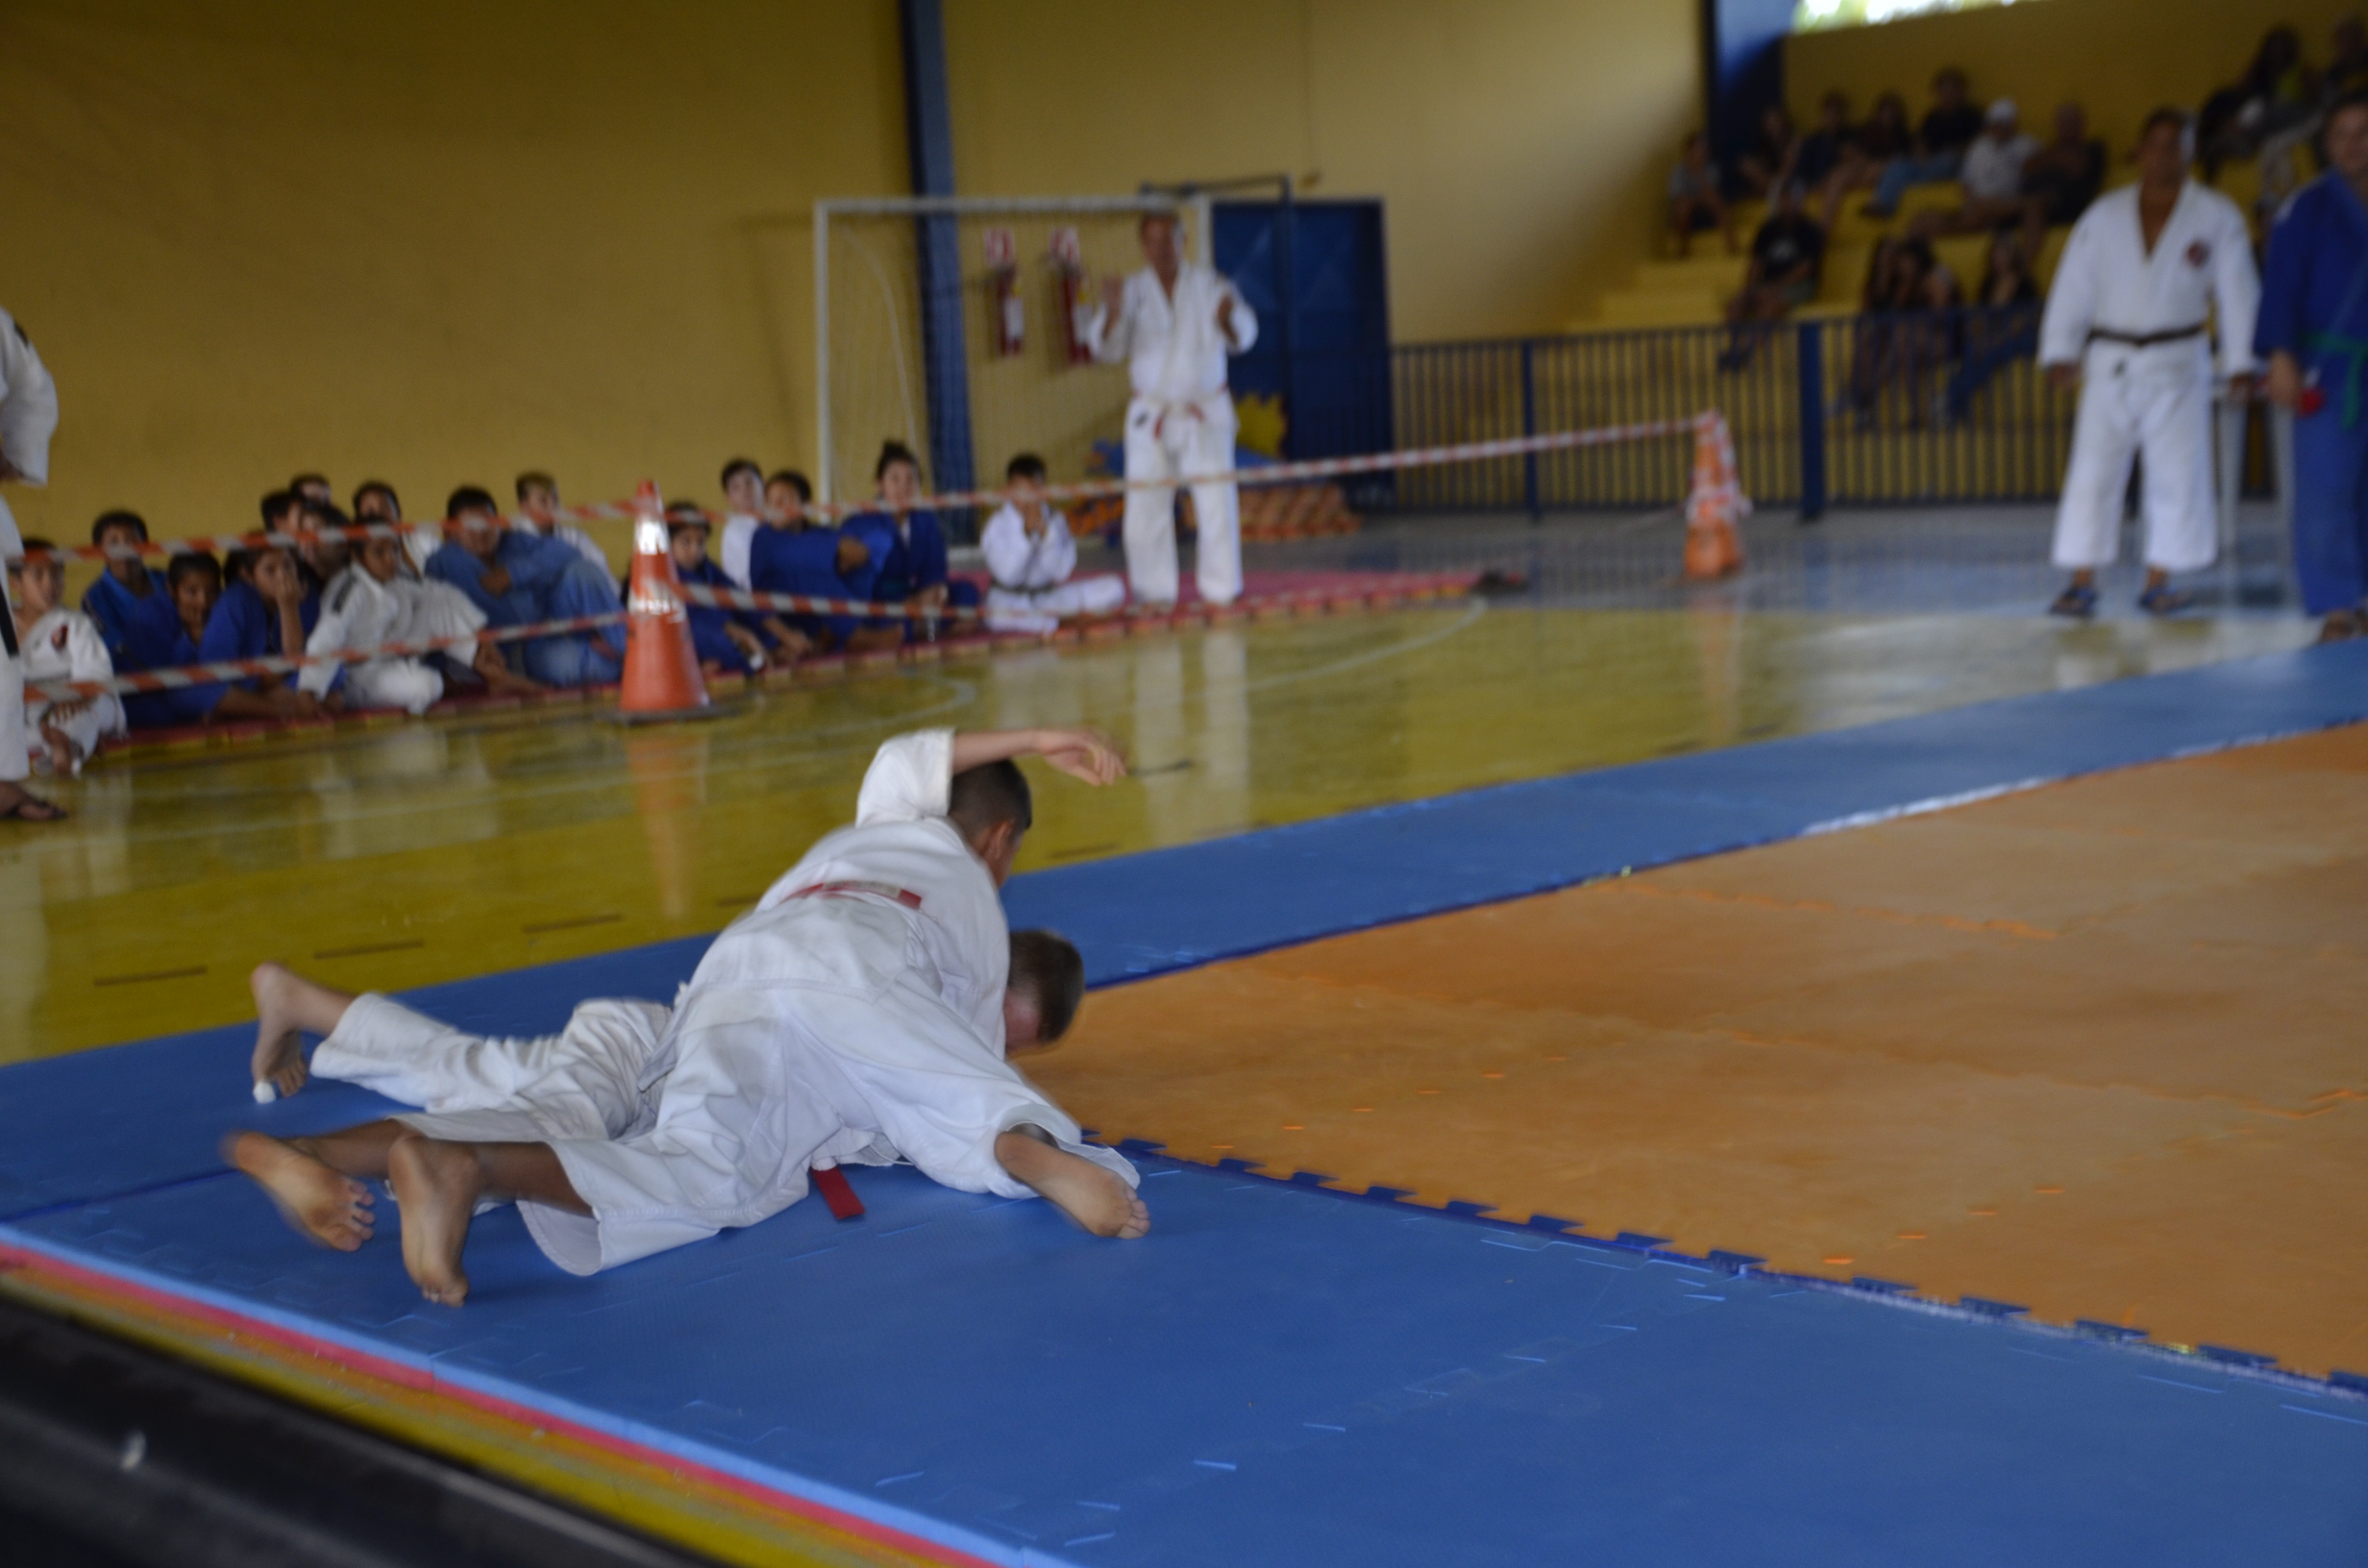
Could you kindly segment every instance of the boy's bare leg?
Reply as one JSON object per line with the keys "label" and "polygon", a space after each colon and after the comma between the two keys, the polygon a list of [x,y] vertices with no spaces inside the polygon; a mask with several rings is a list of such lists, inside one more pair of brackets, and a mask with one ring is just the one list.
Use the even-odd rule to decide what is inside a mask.
{"label": "boy's bare leg", "polygon": [[283,1139],[248,1130],[231,1137],[222,1151],[231,1164],[261,1185],[292,1227],[337,1250],[355,1251],[374,1234],[373,1196],[358,1178],[383,1177],[388,1173],[388,1153],[396,1142],[413,1135],[407,1125],[389,1118],[317,1138]]}
{"label": "boy's bare leg", "polygon": [[592,1212],[576,1191],[555,1151],[548,1144],[510,1142],[464,1143],[413,1136],[399,1139],[388,1151],[389,1181],[402,1207],[402,1241],[407,1269],[429,1300],[451,1307],[462,1304],[469,1287],[460,1256],[477,1204],[483,1197],[529,1199],[584,1213]]}
{"label": "boy's bare leg", "polygon": [[298,1092],[309,1076],[301,1053],[301,1033],[326,1036],[333,1031],[356,997],[308,980],[277,963],[265,962],[251,972],[250,983],[258,1013],[258,1038],[251,1063],[252,1075],[258,1084],[269,1083],[280,1096]]}
{"label": "boy's bare leg", "polygon": [[1098,1237],[1131,1239],[1147,1235],[1150,1225],[1147,1208],[1129,1187],[1114,1173],[1024,1131],[1012,1130],[999,1135],[995,1147],[996,1159],[1009,1174],[1054,1204],[1082,1228]]}

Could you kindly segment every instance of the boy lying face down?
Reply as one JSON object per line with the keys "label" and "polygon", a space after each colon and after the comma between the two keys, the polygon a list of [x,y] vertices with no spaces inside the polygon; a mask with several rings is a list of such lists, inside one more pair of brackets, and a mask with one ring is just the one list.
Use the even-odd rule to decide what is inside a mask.
{"label": "boy lying face down", "polygon": [[345,1251],[370,1237],[372,1197],[358,1178],[385,1178],[402,1205],[405,1264],[429,1300],[457,1306],[469,1289],[460,1252],[480,1200],[516,1199],[537,1245],[562,1268],[584,1275],[764,1218],[804,1196],[811,1165],[908,1160],[931,1178],[964,1190],[1046,1196],[1093,1235],[1134,1239],[1149,1229],[1133,1167],[1112,1150],[1084,1143],[1077,1125],[1007,1063],[1006,1054],[1051,1044],[1073,1015],[1083,977],[1073,948],[1045,933],[1008,934],[998,894],[1032,817],[1026,781],[1010,759],[1032,752],[1092,785],[1122,777],[1123,762],[1095,735],[1058,730],[959,735],[936,729],[883,744],[863,782],[855,825],[827,835],[712,945],[672,1009],[634,1000],[584,1002],[557,1037],[519,1041],[469,1037],[374,994],[349,998],[267,963],[254,973],[259,1030],[253,1065],[259,1098],[302,1088],[301,1032],[325,1035],[309,1071],[363,1084],[424,1110],[311,1139],[236,1134],[225,1150],[306,1233]]}

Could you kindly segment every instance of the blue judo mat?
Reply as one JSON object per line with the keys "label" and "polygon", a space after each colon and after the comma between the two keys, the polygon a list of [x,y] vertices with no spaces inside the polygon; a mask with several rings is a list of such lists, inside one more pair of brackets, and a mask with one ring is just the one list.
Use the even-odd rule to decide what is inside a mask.
{"label": "blue judo mat", "polygon": [[[458,1312],[426,1308],[404,1277],[391,1231],[351,1259],[306,1245],[212,1152],[229,1127],[312,1131],[377,1115],[386,1102],[334,1084],[265,1109],[246,1099],[247,1030],[223,1028],[0,1070],[0,1235],[35,1250],[329,1339],[999,1562],[1170,1563],[1902,1562],[2357,1562],[2368,1556],[2368,1402],[2323,1385],[1714,1269],[1698,1262],[1146,1159],[1156,1232],[1141,1245],[1091,1242],[1044,1207],[953,1194],[904,1172],[857,1173],[870,1216],[840,1226],[819,1205],[586,1282],[563,1277],[536,1255],[510,1211],[481,1219],[467,1260],[478,1291]],[[2353,645],[1447,797],[1015,879],[1006,894],[1014,921],[1075,934],[1100,984],[2006,788],[2368,717],[2368,646]],[[427,989],[407,1000],[486,1033],[550,1030],[586,994],[669,996],[705,946],[698,938]]]}

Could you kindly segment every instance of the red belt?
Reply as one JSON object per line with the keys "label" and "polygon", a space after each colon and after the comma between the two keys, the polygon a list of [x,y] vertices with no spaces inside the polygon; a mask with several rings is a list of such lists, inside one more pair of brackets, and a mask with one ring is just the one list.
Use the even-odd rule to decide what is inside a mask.
{"label": "red belt", "polygon": [[810,1186],[822,1195],[829,1210],[838,1220],[845,1221],[861,1217],[865,1212],[864,1206],[854,1192],[843,1169],[835,1167],[809,1169]]}
{"label": "red belt", "polygon": [[814,885],[792,893],[785,898],[801,898],[816,896],[838,896],[865,894],[890,898],[909,909],[917,911],[923,907],[922,895],[887,884],[865,881],[841,881]]}

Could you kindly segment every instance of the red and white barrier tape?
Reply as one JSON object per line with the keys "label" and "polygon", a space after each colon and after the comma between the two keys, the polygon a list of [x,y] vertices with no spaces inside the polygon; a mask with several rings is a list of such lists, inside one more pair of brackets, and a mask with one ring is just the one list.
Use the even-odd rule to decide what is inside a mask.
{"label": "red and white barrier tape", "polygon": [[[1189,480],[1114,478],[1047,486],[1040,493],[1047,502],[1059,502],[1122,495],[1131,490],[1172,488],[1180,482],[1261,486],[1572,450],[1695,432],[1708,421],[1724,428],[1723,414],[1713,410],[1682,418],[1333,458],[1299,460],[1191,477]],[[456,518],[432,523],[354,525],[345,528],[153,541],[110,551],[95,546],[66,546],[28,552],[27,558],[108,559],[111,556],[164,555],[270,547],[292,548],[305,539],[333,534],[353,538],[424,531],[455,532],[471,525]],[[908,509],[921,510],[999,505],[1011,498],[1006,490],[966,490],[918,497]],[[564,521],[633,521],[643,515],[629,502],[560,508]],[[806,514],[825,519],[879,511],[879,502],[815,502],[804,506]],[[497,526],[532,531],[533,523],[521,515],[496,519]],[[701,516],[713,524],[728,514],[703,509]]]}
{"label": "red and white barrier tape", "polygon": [[626,611],[611,612],[502,628],[487,627],[474,634],[443,637],[312,655],[274,656],[171,667],[144,672],[126,672],[105,681],[27,681],[25,691],[58,702],[105,694],[158,692],[293,672],[309,666],[363,664],[388,658],[412,657],[484,641],[507,642],[590,630],[626,620]]}
{"label": "red and white barrier tape", "polygon": [[912,601],[897,603],[815,597],[715,587],[703,584],[677,583],[677,590],[686,601],[707,607],[854,617],[883,621],[934,619],[943,620],[972,620],[984,614],[980,607],[946,605],[931,610]]}

